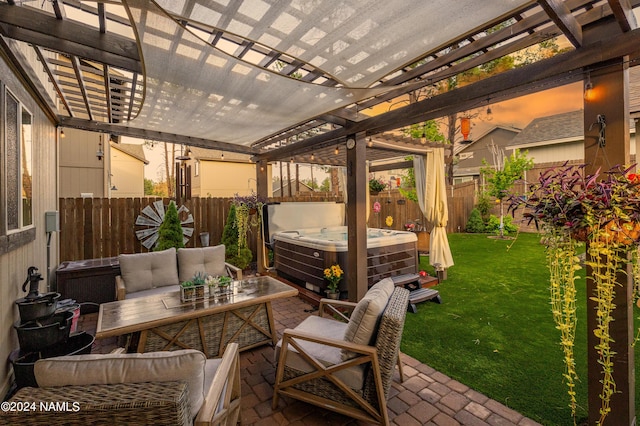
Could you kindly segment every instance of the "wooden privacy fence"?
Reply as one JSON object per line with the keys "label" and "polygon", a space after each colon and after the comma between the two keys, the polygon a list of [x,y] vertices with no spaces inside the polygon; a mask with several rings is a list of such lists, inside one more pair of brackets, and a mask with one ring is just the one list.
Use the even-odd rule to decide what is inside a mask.
{"label": "wooden privacy fence", "polygon": [[[156,201],[161,200],[166,207],[171,199],[150,197],[146,198],[65,198],[59,199],[60,223],[59,241],[60,247],[60,262],[117,256],[122,253],[138,253],[150,251],[137,239],[135,231],[145,228],[136,225],[136,220],[146,206],[150,206]],[[191,247],[201,247],[199,235],[203,232],[209,232],[210,245],[219,244],[230,207],[232,198],[199,198],[195,197],[183,203],[193,217],[193,233],[186,246]],[[371,205],[377,200],[381,205],[380,213],[370,213],[369,227],[385,228],[385,218],[390,215],[395,219],[391,229],[404,229],[404,224],[418,219],[422,224],[426,223],[417,203],[404,199],[397,190],[383,192],[376,196],[371,196]],[[464,230],[469,214],[475,203],[475,185],[465,183],[448,190],[449,214],[448,232],[459,232]],[[283,197],[269,198],[269,202],[304,201],[342,201],[342,197],[327,193],[305,193],[295,197]],[[252,228],[248,236],[248,245],[255,255],[257,251],[257,229]]]}

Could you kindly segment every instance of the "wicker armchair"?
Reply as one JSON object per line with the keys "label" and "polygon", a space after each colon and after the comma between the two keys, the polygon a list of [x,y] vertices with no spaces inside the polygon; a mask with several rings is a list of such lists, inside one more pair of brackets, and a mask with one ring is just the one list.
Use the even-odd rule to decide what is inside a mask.
{"label": "wicker armchair", "polygon": [[[8,402],[17,408],[22,407],[22,411],[0,411],[0,425],[26,424],[47,426],[56,425],[119,424],[154,425],[236,425],[240,420],[240,375],[238,349],[237,344],[232,343],[227,346],[222,358],[215,360],[207,360],[204,375],[204,400],[197,413],[193,413],[190,399],[193,395],[188,380],[127,383],[89,384],[64,386],[28,387],[20,389]],[[212,371],[213,378],[207,378],[207,371]]]}
{"label": "wicker armchair", "polygon": [[280,395],[288,396],[358,419],[373,423],[388,424],[388,417],[386,405],[395,365],[399,358],[399,350],[408,303],[409,291],[397,286],[390,295],[373,333],[373,341],[370,345],[355,343],[343,339],[345,323],[321,316],[327,306],[334,315],[342,315],[343,308],[353,308],[353,303],[323,299],[319,311],[320,317],[310,317],[293,330],[287,328],[279,345],[278,365],[274,387],[273,408],[277,408]]}

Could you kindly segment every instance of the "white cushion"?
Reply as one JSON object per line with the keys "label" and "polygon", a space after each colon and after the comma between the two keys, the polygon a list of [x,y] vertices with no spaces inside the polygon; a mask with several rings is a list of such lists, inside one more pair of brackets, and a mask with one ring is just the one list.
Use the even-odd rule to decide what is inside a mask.
{"label": "white cushion", "polygon": [[[358,302],[351,315],[345,332],[344,339],[354,343],[366,345],[371,345],[378,326],[379,320],[395,287],[393,280],[390,278],[385,278],[377,283],[369,289],[363,298]],[[348,351],[343,351],[343,360],[350,358],[354,355]]]}
{"label": "white cushion", "polygon": [[[347,324],[336,320],[317,316],[309,316],[301,323],[295,327],[295,331],[301,331],[309,333],[319,337],[343,340]],[[326,366],[338,364],[342,362],[341,353],[341,349],[334,347],[306,341],[299,341],[299,343],[305,351],[312,354],[319,362]],[[336,372],[335,375],[346,384],[353,389],[358,390],[362,389],[364,381],[365,364],[352,367]],[[304,372],[311,372],[316,370],[290,345],[288,348],[288,354],[285,364],[291,368]],[[276,345],[275,358],[276,364],[279,358],[281,349],[282,341]]]}
{"label": "white cushion", "polygon": [[207,359],[202,352],[190,349],[184,350],[129,354],[97,354],[66,356],[43,359],[36,362],[34,366],[34,374],[36,381],[40,387],[105,384],[181,381],[187,382],[188,386],[191,412],[193,416],[197,414],[204,401],[205,366]]}
{"label": "white cushion", "polygon": [[118,256],[120,267],[122,277],[125,283],[126,292],[130,293],[153,288],[178,284],[178,276],[176,254],[175,248],[170,248],[166,250],[155,252],[131,254],[122,254]]}
{"label": "white cushion", "polygon": [[225,246],[221,244],[216,246],[200,248],[182,248],[178,249],[178,260],[179,276],[180,282],[190,281],[198,271],[206,275],[217,276],[228,276],[225,265]]}

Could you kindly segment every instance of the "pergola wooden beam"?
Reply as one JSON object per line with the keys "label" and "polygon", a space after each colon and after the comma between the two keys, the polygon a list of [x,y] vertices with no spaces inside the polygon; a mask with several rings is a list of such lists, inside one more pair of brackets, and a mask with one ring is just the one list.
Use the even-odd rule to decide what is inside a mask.
{"label": "pergola wooden beam", "polygon": [[78,83],[86,109],[89,119],[89,120],[93,120],[93,115],[90,102],[87,95],[86,85],[80,67],[79,60],[75,55],[70,58],[76,77]]}
{"label": "pergola wooden beam", "polygon": [[353,124],[346,128],[334,130],[263,154],[264,158],[271,159],[285,158],[297,150],[336,141],[355,131],[365,131],[370,135],[412,124],[418,122],[447,115],[446,112],[458,112],[463,111],[490,98],[494,101],[500,101],[510,99],[540,90],[581,80],[584,68],[597,63],[603,62],[635,52],[636,55],[640,54],[640,28],[605,40],[601,40],[578,50],[570,51],[542,61],[496,75],[476,83],[414,103],[404,107]]}
{"label": "pergola wooden beam", "polygon": [[55,51],[64,53],[138,72],[142,71],[138,49],[134,40],[115,34],[101,34],[95,27],[66,20],[60,20],[43,12],[28,8],[13,6],[7,3],[0,3],[0,32],[5,36]]}
{"label": "pergola wooden beam", "polygon": [[60,101],[63,105],[70,117],[74,117],[74,113],[69,104],[65,95],[58,84],[56,79],[55,79],[50,67],[43,54],[42,53],[41,49],[34,45],[35,52],[43,66],[44,70],[47,75],[60,99]]}
{"label": "pergola wooden beam", "polygon": [[630,0],[608,0],[608,2],[616,19],[619,24],[622,31],[627,32],[637,28],[637,22],[634,14],[632,8]]}
{"label": "pergola wooden beam", "polygon": [[106,133],[144,139],[180,144],[205,148],[222,150],[228,152],[234,152],[251,155],[256,154],[256,151],[251,148],[246,146],[223,142],[207,139],[191,137],[169,133],[147,130],[128,126],[68,117],[58,115],[57,122],[60,126],[95,132]]}
{"label": "pergola wooden beam", "polygon": [[567,38],[576,48],[582,46],[582,29],[578,22],[564,2],[557,0],[539,0],[538,2],[541,6]]}

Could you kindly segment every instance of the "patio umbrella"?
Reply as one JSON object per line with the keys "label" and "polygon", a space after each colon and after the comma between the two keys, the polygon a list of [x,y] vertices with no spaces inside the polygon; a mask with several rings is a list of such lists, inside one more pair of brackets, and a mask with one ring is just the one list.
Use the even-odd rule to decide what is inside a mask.
{"label": "patio umbrella", "polygon": [[435,148],[426,152],[425,156],[414,155],[414,167],[417,197],[421,211],[433,228],[430,237],[430,249],[429,254],[430,264],[438,269],[446,269],[454,264],[446,233],[446,226],[448,222],[448,212],[444,168],[444,148]]}

